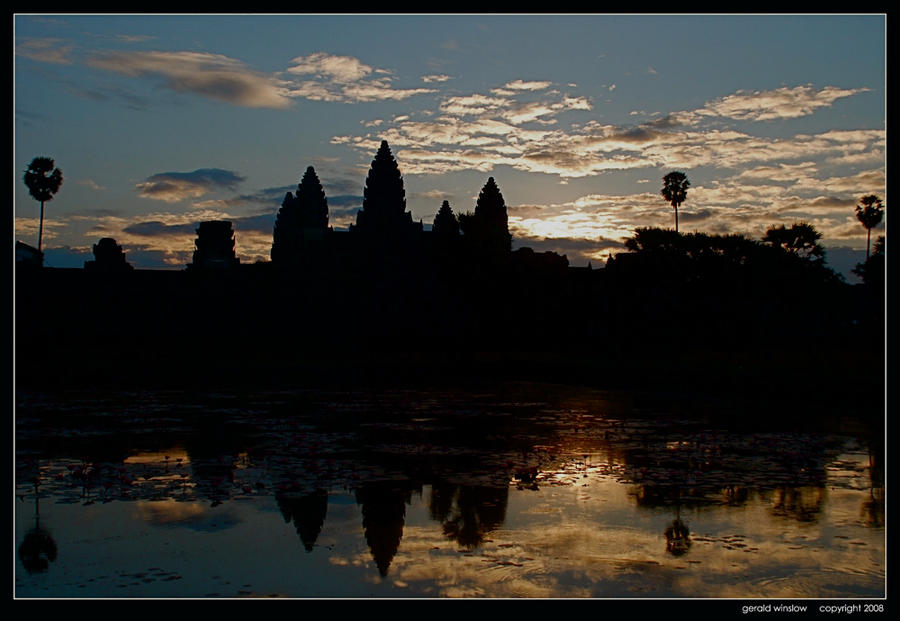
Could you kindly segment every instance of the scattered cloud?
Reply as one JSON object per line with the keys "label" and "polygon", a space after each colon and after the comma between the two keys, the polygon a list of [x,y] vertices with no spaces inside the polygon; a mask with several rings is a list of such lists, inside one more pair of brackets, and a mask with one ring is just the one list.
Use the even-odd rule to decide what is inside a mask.
{"label": "scattered cloud", "polygon": [[440,106],[440,111],[445,114],[455,116],[476,116],[495,111],[502,108],[508,107],[511,103],[510,99],[503,97],[494,97],[478,94],[466,96],[454,96],[445,98]]}
{"label": "scattered cloud", "polygon": [[[286,72],[292,76],[301,76],[302,80],[289,82],[287,92],[290,97],[303,97],[311,100],[335,102],[367,102],[389,100],[401,100],[417,95],[436,92],[430,88],[394,88],[390,70],[371,67],[354,57],[334,55],[323,52],[317,52],[310,55],[294,58]],[[443,81],[442,76],[427,76],[426,83],[430,81]]]}
{"label": "scattered cloud", "polygon": [[318,78],[344,84],[355,82],[360,80],[373,72],[373,68],[352,57],[333,55],[323,52],[317,52],[304,57],[298,57],[292,60],[292,64],[286,71],[293,74],[304,75],[310,74]]}
{"label": "scattered cloud", "polygon": [[191,51],[172,52],[150,51],[142,52],[108,51],[95,54],[88,59],[88,64],[92,67],[132,77],[160,77],[165,88],[178,92],[189,92],[236,105],[255,108],[287,108],[291,101],[288,90],[284,82],[252,70],[241,62],[223,55]]}
{"label": "scattered cloud", "polygon": [[70,56],[73,48],[63,40],[54,38],[34,38],[24,40],[16,46],[15,51],[16,56],[22,57],[41,62],[57,64],[70,64],[73,62]]}
{"label": "scattered cloud", "polygon": [[431,75],[427,75],[422,77],[423,82],[428,83],[440,83],[448,81],[452,79],[452,76],[447,75],[443,74],[433,74]]}
{"label": "scattered cloud", "polygon": [[197,227],[197,223],[193,222],[177,224],[169,224],[159,221],[152,220],[140,222],[124,227],[122,231],[128,234],[145,237],[152,237],[169,236],[173,234],[180,236],[193,234]]}
{"label": "scattered cloud", "polygon": [[787,87],[766,91],[740,91],[708,103],[705,107],[696,112],[701,115],[718,116],[741,120],[762,121],[789,118],[796,118],[814,113],[819,108],[830,106],[838,99],[864,92],[870,89],[843,89],[831,86],[816,91],[812,86]]}
{"label": "scattered cloud", "polygon": [[65,82],[67,88],[77,96],[82,98],[100,102],[111,101],[119,102],[127,108],[134,110],[143,110],[147,108],[149,103],[146,98],[139,96],[125,88],[118,86],[86,87],[80,84],[72,82]]}
{"label": "scattered cloud", "polygon": [[118,34],[114,36],[117,40],[128,43],[137,43],[149,41],[156,39],[156,36],[146,35],[136,35],[122,34]]}
{"label": "scattered cloud", "polygon": [[77,184],[85,186],[97,191],[101,191],[106,189],[105,187],[97,183],[91,179],[80,180],[76,181]]}
{"label": "scattered cloud", "polygon": [[437,189],[432,190],[410,193],[408,198],[412,200],[417,199],[424,199],[437,201],[448,200],[452,198],[447,192]]}
{"label": "scattered cloud", "polygon": [[506,83],[502,88],[518,91],[526,90],[527,91],[544,90],[552,85],[552,83],[548,81],[527,81],[519,79],[512,81]]}
{"label": "scattered cloud", "polygon": [[141,197],[168,202],[177,202],[187,199],[200,197],[214,190],[221,189],[232,190],[245,179],[233,171],[213,169],[199,169],[192,172],[169,172],[156,174],[149,177],[143,182],[136,184],[135,188]]}

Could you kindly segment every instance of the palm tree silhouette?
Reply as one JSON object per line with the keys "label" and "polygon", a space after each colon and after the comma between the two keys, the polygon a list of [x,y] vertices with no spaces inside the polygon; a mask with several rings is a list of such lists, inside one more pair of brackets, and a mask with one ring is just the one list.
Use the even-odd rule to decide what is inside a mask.
{"label": "palm tree silhouette", "polygon": [[41,209],[38,246],[38,252],[41,250],[44,209],[44,203],[52,199],[59,189],[63,180],[62,173],[58,168],[54,168],[55,163],[52,158],[39,156],[34,158],[26,170],[23,179],[32,197],[41,202]]}
{"label": "palm tree silhouette", "polygon": [[686,200],[686,196],[690,183],[685,173],[676,171],[664,176],[663,180],[664,184],[660,194],[672,205],[675,210],[675,231],[678,232],[678,206]]}
{"label": "palm tree silhouette", "polygon": [[875,227],[882,221],[883,215],[883,205],[881,199],[875,195],[868,195],[861,198],[862,205],[856,205],[856,214],[858,219],[867,230],[867,247],[866,258],[868,261],[870,250],[870,243],[871,229]]}

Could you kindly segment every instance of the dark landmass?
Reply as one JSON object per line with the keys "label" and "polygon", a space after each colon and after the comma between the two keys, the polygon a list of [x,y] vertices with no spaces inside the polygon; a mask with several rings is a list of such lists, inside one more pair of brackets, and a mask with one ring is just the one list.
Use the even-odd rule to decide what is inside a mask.
{"label": "dark landmass", "polygon": [[246,390],[277,387],[446,386],[511,381],[535,381],[627,390],[670,399],[693,408],[738,408],[779,417],[783,412],[814,419],[826,410],[879,418],[884,412],[883,294],[869,287],[785,277],[778,279],[716,277],[689,272],[659,273],[631,255],[599,270],[573,268],[533,253],[519,251],[493,266],[449,265],[433,258],[403,264],[372,260],[324,265],[309,271],[283,270],[266,263],[216,270],[102,272],[72,269],[19,269],[16,280],[15,383],[22,388],[176,387],[201,390],[223,387]]}
{"label": "dark landmass", "polygon": [[[659,228],[639,228],[603,269],[570,268],[566,256],[523,248],[513,251],[505,201],[493,176],[482,187],[473,211],[456,214],[445,200],[428,230],[407,211],[402,175],[386,141],[382,142],[367,176],[362,207],[348,232],[330,227],[327,198],[313,166],[308,167],[294,193],[288,191],[276,216],[270,262],[242,265],[236,255],[231,221],[199,222],[192,263],[180,271],[134,270],[115,239],[101,239],[83,270],[43,268],[41,251],[18,243],[15,288],[15,379],[17,387],[44,389],[55,387],[176,387],[200,390],[222,387],[250,391],[272,387],[455,386],[512,381],[533,381],[625,390],[669,399],[688,408],[740,409],[762,416],[819,419],[826,412],[878,418],[884,411],[884,237],[857,271],[865,284],[851,287],[825,265],[821,236],[808,222],[771,228],[761,241],[742,236],[677,232]],[[676,173],[677,188],[662,193],[677,209],[689,184],[683,173]]]}

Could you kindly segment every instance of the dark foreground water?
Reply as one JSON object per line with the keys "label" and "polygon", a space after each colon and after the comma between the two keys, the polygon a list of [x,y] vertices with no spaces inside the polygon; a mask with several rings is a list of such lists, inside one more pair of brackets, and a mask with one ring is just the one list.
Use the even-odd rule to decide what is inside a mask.
{"label": "dark foreground water", "polygon": [[851,431],[802,431],[731,425],[728,412],[718,412],[715,420],[636,405],[621,395],[552,386],[509,384],[498,390],[441,391],[206,393],[165,392],[18,394],[16,415],[15,592],[16,597],[218,597],[803,598],[857,598],[885,596],[883,436],[854,424]]}

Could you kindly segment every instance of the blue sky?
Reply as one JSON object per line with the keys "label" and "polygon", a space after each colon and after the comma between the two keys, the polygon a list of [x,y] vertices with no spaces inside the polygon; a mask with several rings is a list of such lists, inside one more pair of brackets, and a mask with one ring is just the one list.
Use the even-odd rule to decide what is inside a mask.
{"label": "blue sky", "polygon": [[314,166],[325,188],[334,228],[346,228],[361,205],[366,172],[382,138],[388,140],[404,177],[408,209],[428,226],[444,199],[457,212],[470,211],[487,177],[494,176],[506,200],[515,245],[565,253],[573,265],[602,264],[638,226],[674,226],[674,212],[659,193],[665,173],[684,170],[693,185],[679,211],[680,230],[746,234],[759,239],[770,225],[809,221],[822,233],[831,265],[844,273],[864,258],[866,233],[853,212],[860,196],[874,193],[885,199],[885,15],[373,15],[79,15],[23,14],[15,15],[14,237],[36,246],[39,208],[20,178],[33,156],[52,156],[66,178],[57,196],[46,206],[43,244],[49,266],[81,266],[100,237],[115,237],[137,268],[180,268],[190,261],[198,221],[225,218],[235,222],[237,254],[244,263],[269,258],[274,216],[286,191],[294,190],[307,166]]}

